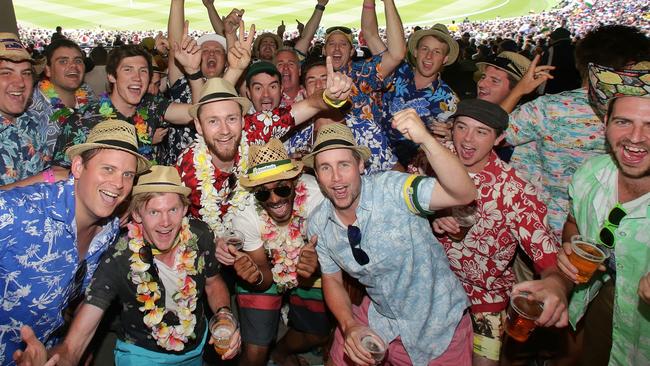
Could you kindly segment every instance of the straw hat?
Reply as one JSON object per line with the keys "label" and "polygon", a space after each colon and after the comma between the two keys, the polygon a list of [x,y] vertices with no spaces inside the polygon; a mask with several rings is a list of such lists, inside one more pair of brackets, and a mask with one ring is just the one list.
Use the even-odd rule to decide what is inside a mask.
{"label": "straw hat", "polygon": [[459,48],[458,44],[450,34],[446,26],[439,23],[428,29],[423,29],[415,32],[409,37],[407,45],[410,54],[414,56],[416,52],[418,43],[420,39],[426,36],[435,36],[442,39],[449,46],[448,59],[444,66],[454,63],[458,56],[459,52]]}
{"label": "straw hat", "polygon": [[282,142],[276,138],[271,138],[267,144],[263,145],[251,145],[249,148],[249,155],[248,164],[250,167],[247,171],[245,176],[240,177],[240,184],[245,187],[249,188],[276,181],[291,179],[301,174],[304,164],[298,160],[290,159],[286,150]]}
{"label": "straw hat", "polygon": [[346,125],[339,123],[333,123],[320,128],[311,153],[305,156],[302,160],[306,166],[313,168],[315,155],[321,152],[333,149],[339,149],[343,148],[357,151],[364,162],[370,158],[371,154],[370,149],[365,146],[358,146],[351,131]]}
{"label": "straw hat", "polygon": [[0,59],[7,59],[16,62],[28,61],[33,63],[31,56],[22,44],[17,36],[13,33],[4,32],[0,32]]}
{"label": "straw hat", "polygon": [[256,37],[253,44],[253,51],[254,57],[259,58],[259,49],[261,41],[266,38],[272,38],[276,45],[276,49],[280,49],[283,45],[283,41],[282,40],[278,35],[273,33],[267,32],[268,33],[263,33]]}
{"label": "straw hat", "polygon": [[650,98],[650,61],[644,61],[636,64],[625,70],[619,70],[590,63],[588,66],[589,88],[589,99],[597,115],[603,120],[611,101],[619,97],[632,96]]}
{"label": "straw hat", "polygon": [[484,74],[486,66],[492,66],[504,71],[513,77],[517,81],[521,80],[530,67],[531,61],[524,56],[514,52],[507,51],[503,51],[496,56],[483,62],[479,62],[476,64],[480,71]]}
{"label": "straw hat", "polygon": [[151,166],[149,162],[145,157],[138,153],[138,142],[135,127],[127,122],[113,119],[109,119],[101,122],[93,127],[88,136],[85,143],[78,144],[70,147],[65,151],[70,160],[74,157],[88,150],[101,148],[104,149],[115,149],[127,152],[135,156],[138,162],[137,167],[137,173],[139,174],[148,170]]}
{"label": "straw hat", "polygon": [[158,165],[151,167],[150,172],[147,173],[139,177],[137,184],[133,187],[132,194],[135,195],[143,193],[177,193],[185,196],[189,196],[191,189],[182,185],[181,179],[175,167]]}
{"label": "straw hat", "polygon": [[243,113],[249,111],[252,105],[250,101],[246,98],[238,96],[238,95],[233,85],[229,82],[221,78],[209,78],[204,85],[201,90],[199,102],[190,107],[189,112],[192,117],[197,118],[200,106],[204,104],[225,100],[232,100],[238,103],[242,106]]}

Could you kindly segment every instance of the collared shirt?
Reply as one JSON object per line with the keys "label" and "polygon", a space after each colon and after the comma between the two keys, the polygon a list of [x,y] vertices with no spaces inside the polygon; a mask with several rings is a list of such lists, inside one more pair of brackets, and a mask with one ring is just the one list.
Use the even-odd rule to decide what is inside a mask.
{"label": "collared shirt", "polygon": [[[371,301],[368,313],[369,325],[388,343],[399,335],[414,365],[424,365],[439,356],[448,348],[456,327],[468,305],[467,297],[460,283],[449,267],[449,263],[442,247],[434,236],[426,218],[412,214],[404,199],[402,189],[409,175],[396,172],[384,172],[361,177],[362,183],[355,225],[360,228],[362,235],[360,246],[368,255],[370,262],[362,267],[354,260],[347,235],[347,228],[340,223],[331,201],[325,200],[310,216],[308,224],[309,237],[316,234],[319,239],[317,250],[322,273],[329,274],[343,270],[364,285]],[[428,207],[435,182],[435,178],[425,178],[419,186],[417,199],[422,207]]]}
{"label": "collared shirt", "polygon": [[[0,311],[0,363],[9,362],[14,351],[22,347],[19,330],[22,325],[30,325],[39,340],[44,343],[54,341],[53,334],[64,322],[61,312],[68,307],[68,301],[74,286],[74,276],[81,260],[78,255],[75,213],[74,178],[52,184],[39,184],[0,192],[0,289],[3,293]],[[119,232],[119,219],[115,218],[103,226],[101,232],[94,237],[86,254],[87,272],[81,289],[86,287],[96,268],[102,254]]]}
{"label": "collared shirt", "polygon": [[405,143],[417,149],[417,145],[409,141],[398,131],[390,126],[395,113],[408,108],[414,108],[427,127],[431,129],[434,122],[446,122],[455,113],[459,99],[455,92],[442,80],[439,74],[432,84],[421,89],[417,89],[415,82],[415,75],[412,68],[407,61],[403,61],[395,71],[390,88],[383,95],[383,109],[382,126],[387,133],[393,149],[397,143]]}
{"label": "collared shirt", "polygon": [[306,91],[301,85],[300,88],[298,92],[295,97],[291,97],[287,94],[283,92],[281,98],[280,107],[285,107],[292,106],[293,104],[303,100],[307,98]]}
{"label": "collared shirt", "polygon": [[[97,124],[109,118],[108,114],[112,114],[112,118],[122,120],[135,125],[139,144],[139,153],[151,161],[155,159],[154,147],[151,143],[155,130],[164,125],[164,115],[171,102],[167,99],[160,96],[146,93],[136,108],[136,112],[130,117],[123,116],[112,104],[111,100],[106,96],[102,96],[99,101],[88,104],[69,117],[61,127],[61,131],[56,144],[52,165],[69,166],[70,162],[65,153],[68,147],[85,142],[90,130]],[[135,119],[139,116],[144,119],[144,125],[140,129]]]}
{"label": "collared shirt", "polygon": [[[196,129],[193,122],[187,125],[177,125],[169,124],[167,134],[163,140],[157,147],[157,163],[165,165],[175,165],[183,151],[190,146],[196,137]],[[172,85],[168,89],[170,96],[172,102],[179,103],[192,103],[192,96],[190,86],[184,74]]]}
{"label": "collared shirt", "polygon": [[345,118],[349,115],[356,117],[351,126],[352,132],[356,131],[355,136],[359,136],[360,145],[370,148],[372,157],[366,162],[367,168],[370,172],[390,170],[397,161],[390,146],[388,138],[380,123],[382,115],[381,106],[381,92],[385,87],[383,78],[380,72],[381,66],[381,56],[377,55],[369,59],[359,60],[351,63],[351,66],[342,67],[340,72],[345,73],[353,80],[351,95],[352,106]]}
{"label": "collared shirt", "polygon": [[42,171],[45,167],[47,160],[47,149],[45,145],[43,137],[39,130],[39,121],[35,119],[33,115],[27,113],[23,113],[12,122],[0,115],[0,185],[6,185],[32,176]]}
{"label": "collared shirt", "polygon": [[501,160],[492,151],[488,163],[482,171],[474,175],[473,179],[478,191],[477,204],[477,223],[472,226],[463,240],[458,243],[445,235],[439,239],[445,250],[452,269],[459,278],[472,303],[472,310],[478,312],[497,312],[506,308],[509,300],[509,294],[516,281],[511,264],[518,245],[533,260],[537,273],[555,265],[558,243],[546,222],[547,209],[537,196],[535,188],[519,176],[518,172]]}
{"label": "collared shirt", "polygon": [[[117,333],[120,340],[136,345],[155,352],[167,352],[156,343],[151,334],[151,330],[144,322],[145,313],[139,309],[143,304],[136,299],[138,294],[137,287],[129,278],[131,262],[129,258],[134,254],[128,247],[129,238],[125,234],[118,242],[110,246],[103,257],[87,290],[85,302],[106,311],[113,300],[118,297],[122,305],[120,314],[121,324]],[[195,247],[196,253],[194,264],[197,273],[193,275],[187,275],[195,281],[198,301],[193,312],[197,319],[194,329],[195,338],[189,338],[181,353],[186,353],[200,345],[207,323],[204,313],[204,301],[199,300],[205,295],[205,285],[207,279],[219,274],[219,265],[215,256],[214,236],[207,225],[199,220],[189,219],[190,229],[194,237],[187,245]],[[157,283],[159,287],[161,296],[156,302],[157,307],[165,307],[166,297],[171,297],[173,293],[167,295],[164,280],[158,279]],[[174,321],[170,325],[177,325],[179,320]],[[164,269],[156,269],[162,272]]]}
{"label": "collared shirt", "polygon": [[549,213],[548,218],[549,224],[558,238],[561,238],[562,229],[568,213],[569,207],[567,188],[573,174],[588,158],[605,153],[604,123],[595,115],[589,103],[586,89],[577,89],[556,94],[545,95],[521,106],[510,114],[510,123],[506,133],[506,141],[515,147],[510,164],[522,174],[524,178],[536,187],[543,202],[547,205]]}
{"label": "collared shirt", "polygon": [[[615,231],[615,244],[616,274],[613,316],[612,348],[608,365],[650,365],[650,306],[641,299],[637,293],[640,278],[648,272],[650,267],[650,237],[648,229],[650,225],[650,192],[623,205],[628,212]],[[589,159],[584,165],[577,170],[569,187],[569,193],[571,200],[571,214],[575,219],[580,233],[588,237],[597,238],[605,220],[618,199],[618,178],[619,170],[609,154]],[[596,271],[589,283],[575,286],[569,306],[569,319],[574,328],[585,313],[589,304],[595,297],[602,286],[610,277],[606,272]]]}

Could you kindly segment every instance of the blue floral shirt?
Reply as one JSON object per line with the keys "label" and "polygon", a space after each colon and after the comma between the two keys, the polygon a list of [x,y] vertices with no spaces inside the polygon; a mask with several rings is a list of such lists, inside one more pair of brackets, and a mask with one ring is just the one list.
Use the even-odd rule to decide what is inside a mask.
{"label": "blue floral shirt", "polygon": [[23,113],[15,121],[11,121],[0,115],[0,185],[6,185],[32,176],[40,172],[44,169],[47,158],[47,151],[43,137],[39,131],[39,122],[31,115],[27,113]]}
{"label": "blue floral shirt", "polygon": [[[383,94],[383,107],[382,126],[387,133],[392,147],[398,155],[400,162],[404,165],[409,162],[417,150],[417,145],[407,139],[398,131],[391,127],[391,121],[395,113],[408,108],[414,108],[429,129],[431,129],[433,122],[446,122],[456,110],[459,99],[455,92],[439,77],[431,85],[421,89],[417,89],[415,83],[415,76],[411,66],[404,60],[401,65],[395,70],[391,87]],[[401,146],[409,150],[401,150]],[[405,152],[402,159],[401,152]]]}
{"label": "blue floral shirt", "polygon": [[[444,250],[433,234],[426,218],[412,214],[408,209],[402,194],[402,187],[410,175],[396,172],[385,172],[362,177],[362,186],[355,225],[360,228],[362,235],[360,246],[368,255],[370,262],[362,267],[353,258],[347,236],[347,229],[336,216],[332,202],[326,199],[310,216],[308,222],[309,237],[316,234],[319,239],[317,250],[322,273],[329,274],[344,271],[364,285],[371,301],[368,313],[369,324],[387,343],[400,336],[408,354],[414,365],[425,365],[443,353],[449,346],[457,325],[469,303],[461,284],[451,270]],[[425,178],[418,187],[418,200],[423,207],[428,207],[435,182],[435,178]]]}
{"label": "blue floral shirt", "polygon": [[[12,353],[22,347],[19,330],[22,325],[28,325],[32,327],[38,339],[44,343],[55,342],[53,333],[65,323],[61,312],[67,308],[70,294],[73,290],[74,278],[80,260],[77,249],[75,213],[74,178],[52,184],[39,184],[0,192],[0,290],[3,294],[0,309],[0,364],[13,364]],[[86,288],[96,268],[103,252],[116,237],[119,231],[119,220],[115,218],[107,223],[91,242],[86,258],[87,270],[81,289]]]}

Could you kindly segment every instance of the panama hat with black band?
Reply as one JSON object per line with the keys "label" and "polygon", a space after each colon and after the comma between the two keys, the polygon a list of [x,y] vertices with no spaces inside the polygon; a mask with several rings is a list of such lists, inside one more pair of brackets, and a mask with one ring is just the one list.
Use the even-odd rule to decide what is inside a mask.
{"label": "panama hat with black band", "polygon": [[214,102],[229,100],[234,101],[241,105],[243,113],[247,113],[251,109],[252,103],[247,98],[241,97],[237,94],[233,85],[229,82],[221,78],[209,78],[202,88],[198,102],[188,109],[190,114],[193,118],[198,118],[198,111],[202,105]]}
{"label": "panama hat with black band", "polygon": [[314,169],[314,162],[316,154],[333,149],[349,149],[357,152],[361,157],[362,161],[366,161],[371,157],[371,152],[369,148],[365,146],[358,146],[350,129],[346,125],[339,123],[332,123],[320,128],[311,153],[303,157],[302,162],[307,166]]}

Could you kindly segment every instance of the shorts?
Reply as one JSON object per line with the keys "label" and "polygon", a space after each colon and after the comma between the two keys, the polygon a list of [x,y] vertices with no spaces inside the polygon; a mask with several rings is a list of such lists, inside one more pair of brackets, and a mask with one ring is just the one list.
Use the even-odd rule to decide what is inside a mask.
{"label": "shorts", "polygon": [[242,340],[243,342],[260,346],[267,346],[271,344],[277,335],[281,309],[284,301],[289,301],[288,327],[300,332],[326,336],[330,334],[333,323],[326,309],[321,288],[309,288],[299,287],[289,290],[282,294],[277,292],[277,287],[274,283],[266,292],[254,292],[248,291],[238,284],[236,289]]}
{"label": "shorts", "polygon": [[499,361],[503,337],[505,313],[505,309],[499,312],[481,312],[471,313],[471,317],[474,335],[473,346],[473,353],[478,356],[481,356],[494,361]]}

